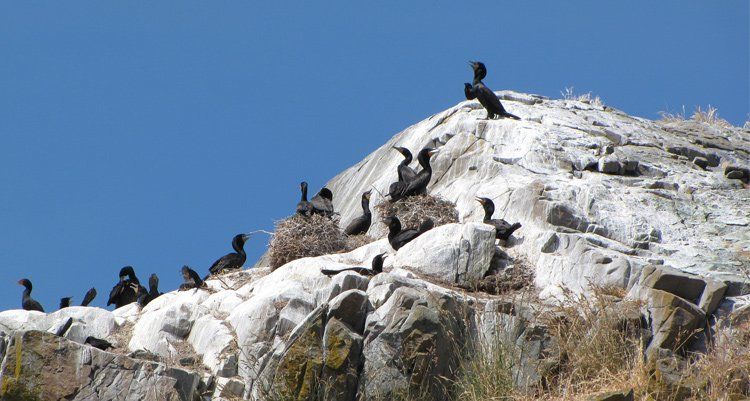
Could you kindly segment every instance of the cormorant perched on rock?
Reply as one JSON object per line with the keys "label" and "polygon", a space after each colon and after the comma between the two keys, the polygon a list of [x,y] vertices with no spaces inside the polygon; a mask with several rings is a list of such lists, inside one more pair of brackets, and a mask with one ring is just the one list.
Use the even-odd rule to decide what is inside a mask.
{"label": "cormorant perched on rock", "polygon": [[469,62],[474,72],[473,86],[465,82],[465,93],[467,100],[478,99],[487,112],[487,119],[494,119],[496,115],[502,118],[510,118],[520,120],[520,118],[506,111],[498,98],[493,91],[486,86],[482,81],[485,77],[487,73],[486,67],[483,63],[474,61]]}
{"label": "cormorant perched on rock", "polygon": [[310,201],[312,208],[312,213],[321,214],[327,217],[333,216],[334,212],[332,201],[333,197],[333,194],[331,190],[325,187],[323,187]]}
{"label": "cormorant perched on rock", "polygon": [[361,206],[364,214],[352,220],[346,228],[344,232],[348,235],[358,235],[366,233],[371,225],[371,221],[372,215],[369,207],[369,203],[371,195],[371,191],[367,191],[362,194],[361,201]]}
{"label": "cormorant perched on rock", "polygon": [[387,253],[382,253],[375,256],[372,260],[371,264],[371,268],[359,267],[353,267],[337,270],[322,269],[321,272],[328,276],[335,275],[342,272],[349,271],[353,271],[359,274],[369,276],[373,276],[383,272],[383,268],[384,256]]}
{"label": "cormorant perched on rock", "polygon": [[398,147],[394,146],[393,148],[399,151],[404,157],[401,163],[397,167],[398,181],[391,184],[389,188],[389,195],[392,201],[396,201],[402,198],[405,190],[408,185],[408,182],[412,181],[417,175],[416,171],[409,166],[412,160],[412,155],[410,151],[403,147]]}
{"label": "cormorant perched on rock", "polygon": [[217,274],[222,272],[225,270],[236,269],[240,269],[246,261],[246,254],[243,248],[245,243],[250,236],[247,234],[237,234],[232,241],[232,247],[235,251],[235,252],[227,254],[215,261],[209,269],[209,274],[202,280],[206,280],[212,274]]}
{"label": "cormorant perched on rock", "polygon": [[301,195],[301,199],[297,206],[296,211],[298,214],[307,215],[311,214],[312,210],[312,207],[310,203],[307,199],[308,186],[307,182],[300,182]]}
{"label": "cormorant perched on rock", "polygon": [[64,297],[60,299],[59,309],[61,309],[66,308],[71,306],[71,303],[72,297]]}
{"label": "cormorant perched on rock", "polygon": [[158,289],[159,278],[156,274],[152,274],[149,278],[149,288],[148,292],[142,292],[138,298],[138,302],[141,307],[145,307],[149,303],[155,299],[163,294]]}
{"label": "cormorant perched on rock", "polygon": [[81,306],[88,306],[92,300],[96,297],[97,293],[96,289],[92,287],[87,292],[84,297],[82,303],[81,301]]}
{"label": "cormorant perched on rock", "polygon": [[430,157],[439,151],[429,147],[421,150],[418,155],[417,159],[422,169],[417,174],[414,179],[410,180],[404,192],[404,197],[409,196],[425,194],[432,175],[432,168],[430,164]]}
{"label": "cormorant perched on rock", "polygon": [[194,288],[199,288],[204,286],[204,282],[196,272],[188,266],[184,265],[181,270],[184,282],[180,285],[179,290],[186,290]]}
{"label": "cormorant perched on rock", "polygon": [[410,181],[415,178],[417,172],[412,168],[408,165],[412,162],[412,154],[407,148],[403,147],[398,147],[394,146],[393,148],[400,152],[404,158],[397,168],[398,180],[401,181]]}
{"label": "cormorant perched on rock", "polygon": [[389,230],[388,236],[388,240],[393,249],[397,250],[423,233],[433,228],[434,223],[431,219],[427,219],[420,225],[419,229],[408,229],[402,230],[401,223],[399,219],[395,216],[391,216],[384,219],[384,223],[388,226]]}
{"label": "cormorant perched on rock", "polygon": [[134,272],[134,269],[130,266],[125,266],[120,271],[119,275],[120,281],[113,287],[108,301],[107,306],[114,304],[117,309],[121,307],[137,301],[140,295],[147,291],[140,283]]}
{"label": "cormorant perched on rock", "polygon": [[25,287],[22,297],[22,309],[30,311],[37,311],[44,312],[43,308],[40,303],[35,300],[30,296],[32,289],[32,284],[29,280],[24,278],[18,281],[18,285],[19,284]]}
{"label": "cormorant perched on rock", "polygon": [[483,220],[483,223],[494,226],[496,230],[496,238],[507,241],[514,231],[520,228],[522,225],[518,223],[511,224],[502,219],[492,219],[492,215],[495,210],[494,202],[491,199],[482,197],[476,197],[477,201],[483,206],[485,213]]}
{"label": "cormorant perched on rock", "polygon": [[430,164],[430,157],[439,151],[436,149],[426,147],[420,151],[417,158],[419,163],[422,168],[414,177],[408,180],[400,181],[391,184],[388,195],[393,202],[408,196],[425,194],[432,175],[432,168]]}
{"label": "cormorant perched on rock", "polygon": [[105,340],[97,338],[92,336],[88,336],[85,340],[84,343],[89,345],[95,348],[105,351],[111,348],[114,348],[112,344]]}

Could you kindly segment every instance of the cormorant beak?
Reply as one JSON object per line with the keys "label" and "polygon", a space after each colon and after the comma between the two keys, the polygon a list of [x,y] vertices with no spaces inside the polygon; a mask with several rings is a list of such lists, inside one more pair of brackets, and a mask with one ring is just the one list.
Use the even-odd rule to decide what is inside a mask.
{"label": "cormorant beak", "polygon": [[23,286],[24,285],[22,281],[23,280],[20,280],[16,283]]}
{"label": "cormorant beak", "polygon": [[125,281],[123,280],[127,279],[128,276],[126,275],[124,276],[120,276],[120,281]]}
{"label": "cormorant beak", "polygon": [[246,241],[252,236],[249,234],[243,234],[243,236],[242,237],[244,241]]}
{"label": "cormorant beak", "polygon": [[481,198],[477,197],[475,198],[479,203],[484,204],[484,200]]}
{"label": "cormorant beak", "polygon": [[438,153],[439,151],[438,149],[434,149],[428,152],[429,157],[430,156],[434,156],[433,155]]}

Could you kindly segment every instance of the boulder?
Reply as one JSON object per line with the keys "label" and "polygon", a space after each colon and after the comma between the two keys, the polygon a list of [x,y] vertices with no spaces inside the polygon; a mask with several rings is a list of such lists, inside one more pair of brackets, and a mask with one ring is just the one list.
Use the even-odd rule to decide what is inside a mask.
{"label": "boulder", "polygon": [[393,262],[393,267],[403,267],[421,274],[447,282],[454,283],[469,284],[482,278],[489,268],[494,253],[495,233],[494,227],[480,223],[472,223],[462,224],[454,223],[437,227],[423,234],[399,249]]}
{"label": "boulder", "polygon": [[172,400],[193,401],[197,396],[201,379],[198,374],[151,362],[109,353],[40,331],[19,331],[13,333],[8,347],[14,351],[5,354],[0,373],[0,380],[4,385],[1,391],[18,391],[37,396],[41,400],[114,400],[153,401]]}

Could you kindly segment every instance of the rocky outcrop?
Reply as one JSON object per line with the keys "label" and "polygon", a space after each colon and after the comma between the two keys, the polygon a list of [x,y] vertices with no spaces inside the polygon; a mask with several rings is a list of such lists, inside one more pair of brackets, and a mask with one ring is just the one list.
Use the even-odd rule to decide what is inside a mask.
{"label": "rocky outcrop", "polygon": [[112,400],[154,401],[171,400],[191,401],[198,392],[201,381],[200,375],[161,364],[109,353],[40,331],[17,331],[10,337],[1,369],[2,393],[21,390],[41,400]]}
{"label": "rocky outcrop", "polygon": [[[620,111],[579,101],[551,100],[540,96],[503,92],[507,107],[523,120],[479,120],[484,114],[477,102],[463,102],[409,128],[329,183],[343,226],[360,212],[360,194],[374,187],[371,204],[380,203],[402,157],[390,146],[403,145],[415,152],[427,145],[439,148],[429,192],[457,204],[459,222],[436,227],[395,252],[384,238],[386,230],[376,210],[369,236],[381,239],[347,253],[294,260],[273,271],[262,266],[208,280],[206,288],[164,294],[142,309],[134,303],[112,312],[97,308],[70,307],[50,314],[22,311],[0,311],[1,383],[25,381],[35,388],[51,389],[46,399],[110,399],[112,393],[132,399],[269,399],[272,395],[289,399],[372,400],[414,391],[426,392],[434,399],[444,399],[462,358],[501,346],[513,354],[513,383],[521,387],[540,383],[556,366],[556,345],[543,322],[534,317],[545,303],[563,302],[567,293],[586,294],[594,285],[614,288],[642,302],[641,314],[651,332],[648,353],[657,357],[689,345],[685,337],[712,323],[716,313],[750,320],[750,285],[741,272],[750,267],[750,191],[747,186],[750,132],[692,122],[656,122],[629,116]],[[539,292],[527,298],[465,291],[520,271],[529,272]],[[496,206],[495,217],[524,224],[508,241],[495,241],[493,228],[481,223],[483,212],[474,196],[492,197]],[[369,265],[373,255],[388,252],[384,273],[369,277],[346,271],[328,278],[319,271]],[[106,353],[81,344],[88,335],[110,340],[116,347]],[[62,339],[49,334],[69,318],[73,323]],[[53,366],[58,378],[37,367]],[[623,319],[642,320],[638,311]]]}

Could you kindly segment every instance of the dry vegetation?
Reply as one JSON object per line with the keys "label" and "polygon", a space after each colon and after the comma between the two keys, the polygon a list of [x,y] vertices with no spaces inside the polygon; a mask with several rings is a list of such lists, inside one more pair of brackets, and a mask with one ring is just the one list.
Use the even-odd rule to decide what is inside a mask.
{"label": "dry vegetation", "polygon": [[376,206],[375,208],[380,216],[394,216],[398,217],[403,228],[414,228],[419,227],[422,222],[428,218],[432,219],[436,227],[441,225],[458,222],[458,212],[456,209],[455,204],[442,198],[430,195],[419,195],[405,198],[395,202],[391,202],[386,200]]}
{"label": "dry vegetation", "polygon": [[[477,353],[463,364],[461,377],[455,385],[456,399],[462,401],[537,400],[586,400],[593,395],[605,392],[634,390],[635,400],[650,401],[695,401],[748,399],[750,392],[750,323],[718,323],[706,354],[691,354],[687,358],[673,357],[656,362],[644,359],[644,334],[648,332],[642,325],[638,303],[617,297],[621,292],[599,287],[589,299],[566,292],[563,305],[546,312],[541,316],[557,346],[558,354],[549,356],[556,365],[538,386],[526,389],[513,388],[512,371],[513,363],[524,350],[510,349],[499,342],[495,346]],[[664,365],[674,370],[664,370]]]}
{"label": "dry vegetation", "polygon": [[586,93],[582,94],[575,94],[574,87],[566,87],[561,93],[564,99],[568,100],[572,100],[579,101],[596,106],[600,107],[604,105],[603,102],[599,96],[593,96],[591,92]]}
{"label": "dry vegetation", "polygon": [[729,128],[733,126],[727,121],[719,117],[718,110],[710,105],[708,105],[705,111],[699,105],[695,110],[691,117],[687,117],[686,111],[684,106],[682,107],[682,111],[677,113],[661,112],[660,113],[663,122],[671,123],[691,120],[697,122],[706,124],[721,128]]}
{"label": "dry vegetation", "polygon": [[338,253],[347,249],[347,237],[339,228],[337,219],[333,219],[320,215],[304,216],[296,214],[276,223],[274,235],[269,245],[270,264],[271,268],[275,269],[289,262],[300,258],[317,256]]}

